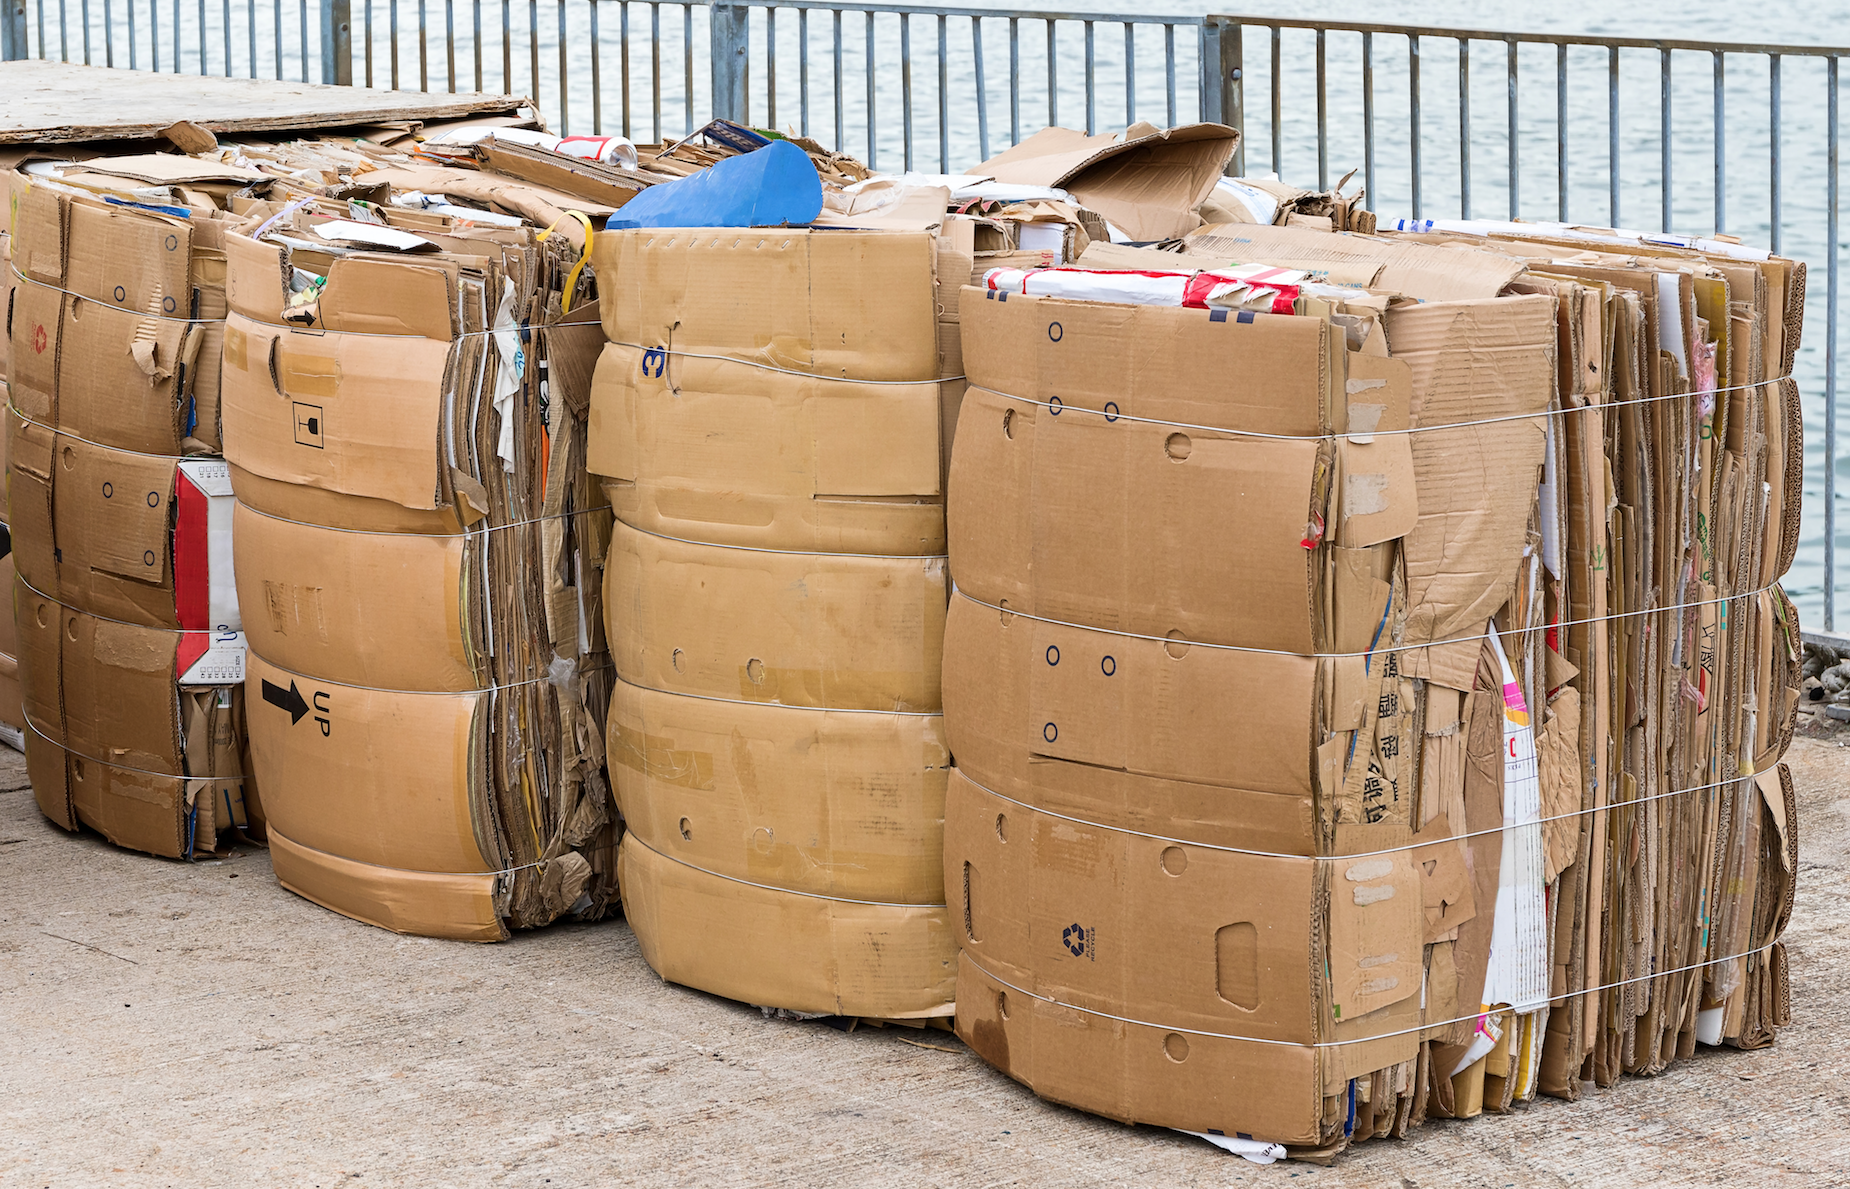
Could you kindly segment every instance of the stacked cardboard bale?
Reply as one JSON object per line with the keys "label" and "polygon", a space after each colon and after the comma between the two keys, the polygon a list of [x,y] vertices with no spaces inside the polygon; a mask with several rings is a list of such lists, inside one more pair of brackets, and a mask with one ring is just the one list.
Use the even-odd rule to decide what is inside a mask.
{"label": "stacked cardboard bale", "polygon": [[[591,460],[616,513],[605,602],[618,681],[608,726],[611,771],[626,827],[620,869],[625,910],[647,960],[666,979],[772,1009],[917,1021],[951,1014],[954,950],[939,863],[947,756],[940,713],[940,659],[947,591],[942,494],[944,425],[960,393],[954,296],[970,272],[970,226],[948,232],[789,229],[616,231],[599,235],[596,251],[608,343],[598,364],[591,413]],[[944,190],[929,223],[942,223]]]}
{"label": "stacked cardboard bale", "polygon": [[584,473],[584,421],[591,363],[601,342],[581,223],[549,236],[511,211],[546,198],[505,178],[469,179],[509,200],[437,213],[395,188],[393,169],[415,166],[406,157],[349,146],[310,144],[277,149],[264,158],[273,183],[244,208],[249,223],[227,239],[229,303],[224,371],[226,444],[236,496],[238,586],[252,616],[248,692],[254,765],[270,791],[272,861],[284,886],[338,912],[403,932],[489,941],[568,913],[595,920],[614,904],[616,826],[603,767],[602,728],[610,681],[598,595],[609,516]]}
{"label": "stacked cardboard bale", "polygon": [[219,443],[218,367],[224,306],[224,255],[228,196],[257,175],[239,167],[172,156],[104,158],[79,165],[28,164],[13,174],[8,436],[16,617],[30,778],[42,811],[67,830],[86,824],[122,846],[179,858],[214,849],[225,830],[260,829],[261,815],[244,760],[242,637],[230,577],[228,488]]}
{"label": "stacked cardboard bale", "polygon": [[[22,752],[25,746],[23,709],[18,674],[16,633],[11,615],[0,615],[0,739]],[[0,481],[0,590],[12,590],[16,571],[12,555],[10,519],[6,511],[4,484]],[[0,309],[10,319],[15,282],[11,252],[11,236],[0,228]],[[10,323],[0,337],[0,391],[5,391],[10,343]],[[0,476],[4,476],[6,435],[0,432]]]}
{"label": "stacked cardboard bale", "polygon": [[1662,1067],[1697,1043],[1763,1044],[1786,1011],[1782,928],[1793,883],[1790,782],[1778,761],[1797,688],[1796,625],[1775,581],[1795,504],[1790,386],[1776,383],[1797,337],[1792,266],[1682,253],[1578,272],[1498,253],[1288,228],[1239,227],[1189,240],[1191,252],[1341,275],[1354,289],[1303,283],[1289,315],[1100,303],[966,290],[962,318],[968,376],[950,482],[949,551],[958,586],[946,624],[946,722],[957,765],[947,797],[945,875],[959,940],[958,1030],[981,1055],[1042,1095],[1122,1119],[1254,1137],[1315,1156],[1434,1117],[1464,1117]]}

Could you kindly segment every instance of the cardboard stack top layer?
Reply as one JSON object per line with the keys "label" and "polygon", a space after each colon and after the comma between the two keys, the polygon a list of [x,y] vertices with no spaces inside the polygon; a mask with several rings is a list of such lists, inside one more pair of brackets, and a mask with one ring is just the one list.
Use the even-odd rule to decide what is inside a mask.
{"label": "cardboard stack top layer", "polygon": [[[1621,244],[1428,243],[1249,224],[1191,235],[1182,254],[1117,250],[1111,267],[1181,274],[1173,305],[1128,304],[1069,296],[1125,290],[1120,278],[996,273],[960,303],[968,380],[951,467],[945,717],[956,766],[946,798],[945,877],[958,944],[957,1030],[984,1058],[1045,1096],[1119,1119],[1248,1136],[1315,1157],[1437,1117],[1464,1117],[1662,1067],[1700,1043],[1766,1044],[1786,1013],[1782,930],[1795,866],[1784,750],[1797,688],[1797,624],[1777,583],[1796,506],[1795,393],[1787,380],[1803,273],[1783,260]],[[1191,254],[1278,267],[1196,274]]]}
{"label": "cardboard stack top layer", "polygon": [[605,603],[619,681],[608,724],[611,769],[626,827],[620,869],[625,911],[649,963],[667,979],[768,1008],[913,1021],[950,1015],[955,955],[939,862],[948,759],[940,712],[940,657],[946,603],[941,428],[961,393],[954,296],[970,273],[970,223],[946,223],[942,189],[925,231],[637,230],[602,233],[595,249],[608,342],[598,364],[592,399],[590,469],[603,477],[616,517]]}
{"label": "cardboard stack top layer", "polygon": [[237,164],[164,156],[96,159],[80,165],[29,162],[9,178],[12,215],[8,432],[16,616],[29,770],[40,807],[68,830],[85,823],[120,845],[176,858],[216,849],[224,831],[246,827],[261,836],[261,815],[244,757],[243,646],[238,605],[230,579],[230,490],[226,465],[218,459],[219,379],[229,195],[261,176]]}
{"label": "cardboard stack top layer", "polygon": [[[223,422],[236,506],[237,589],[251,617],[248,697],[253,764],[266,789],[274,867],[283,885],[331,909],[398,931],[490,941],[568,913],[595,920],[614,903],[617,831],[603,764],[602,731],[610,681],[597,596],[609,515],[583,472],[584,426],[591,363],[601,342],[582,223],[568,217],[549,235],[504,208],[434,214],[394,185],[403,156],[362,146],[315,143],[246,151],[269,182],[240,206],[248,221],[228,237]],[[513,181],[482,176],[515,204],[542,200]]]}

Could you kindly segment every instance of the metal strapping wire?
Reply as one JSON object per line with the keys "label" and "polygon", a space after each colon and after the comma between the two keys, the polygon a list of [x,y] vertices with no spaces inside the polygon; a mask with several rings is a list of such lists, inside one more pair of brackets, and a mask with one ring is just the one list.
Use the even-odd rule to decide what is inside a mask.
{"label": "metal strapping wire", "polygon": [[1335,855],[1311,855],[1254,850],[1167,836],[1089,820],[1028,803],[998,792],[976,781],[963,768],[956,768],[959,775],[971,785],[992,796],[1026,810],[1091,828],[1106,830],[1166,843],[1246,856],[1312,862],[1348,862],[1364,858],[1397,854],[1479,837],[1503,834],[1508,831],[1540,827],[1548,823],[1623,809],[1687,794],[1718,789],[1754,779],[1755,773],[1746,773],[1727,779],[1580,809],[1523,822],[1510,823],[1481,830],[1443,836],[1401,846]]}
{"label": "metal strapping wire", "polygon": [[1335,1048],[1423,1032],[1460,1023],[1470,1023],[1506,1010],[1519,1015],[1529,1014],[1558,1002],[1751,957],[1764,951],[1777,941],[1776,936],[1758,947],[1739,953],[1563,993],[1525,1008],[1509,1005],[1443,1020],[1431,1021],[1416,1026],[1354,1038],[1315,1042],[1293,1041],[1254,1037],[1159,1023],[1092,1009],[1022,988],[994,974],[963,949],[961,954],[987,978],[1032,999],[1113,1021],[1165,1031],[1210,1038],[1301,1049]]}
{"label": "metal strapping wire", "polygon": [[638,834],[631,830],[625,832],[625,838],[648,850],[653,854],[676,864],[723,880],[772,892],[835,902],[880,907],[889,907],[915,909],[942,909],[948,906],[942,902],[931,903],[885,902],[832,896],[785,887],[763,884],[713,871],[667,854],[645,843]]}
{"label": "metal strapping wire", "polygon": [[[1370,657],[1390,652],[1408,652],[1454,644],[1464,644],[1483,640],[1485,636],[1481,634],[1421,642],[1383,645],[1366,651],[1301,653],[1284,650],[1199,641],[1180,637],[1158,636],[1071,622],[1034,614],[978,599],[953,583],[954,593],[975,604],[1004,614],[1071,629],[1165,644],[1174,644],[1220,650],[1307,659]],[[1549,621],[1534,628],[1511,629],[1521,632],[1582,626],[1693,609],[1751,598],[1779,587],[1781,583],[1775,582],[1737,594],[1658,607],[1637,609],[1581,619]]]}

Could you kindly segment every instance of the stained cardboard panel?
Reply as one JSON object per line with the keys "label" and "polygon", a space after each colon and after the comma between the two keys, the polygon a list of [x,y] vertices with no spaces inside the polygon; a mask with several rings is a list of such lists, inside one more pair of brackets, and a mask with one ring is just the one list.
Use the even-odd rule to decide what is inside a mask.
{"label": "stained cardboard panel", "polygon": [[346,859],[299,844],[271,827],[268,839],[273,868],[282,886],[331,911],[399,933],[456,940],[485,942],[505,940],[509,935],[496,910],[495,876],[406,871]]}
{"label": "stained cardboard panel", "polygon": [[238,504],[234,518],[238,555],[237,578],[250,648],[283,668],[350,684],[380,688],[464,692],[480,687],[462,631],[465,606],[463,537],[331,530],[262,513]]}
{"label": "stained cardboard panel", "polygon": [[471,803],[479,764],[471,756],[471,734],[487,695],[389,692],[296,675],[251,652],[245,688],[251,751],[256,770],[263,775],[264,808],[274,829],[302,846],[357,862],[407,871],[455,874],[493,873],[500,864],[485,857],[472,823]]}
{"label": "stained cardboard panel", "polygon": [[85,586],[84,569],[158,588],[171,587],[171,528],[173,520],[174,460],[98,447],[60,433],[54,461],[54,531],[61,571]]}
{"label": "stained cardboard panel", "polygon": [[859,713],[724,702],[650,691],[618,680],[610,711],[607,749],[615,792],[628,831],[655,851],[715,874],[791,891],[891,903],[942,905],[942,827],[949,760],[938,715]]}
{"label": "stained cardboard panel", "polygon": [[655,852],[630,833],[623,840],[618,867],[625,913],[647,963],[666,980],[744,1002],[798,1011],[880,1018],[922,1018],[952,1015],[957,945],[944,907],[859,902],[774,890],[710,874]]}
{"label": "stained cardboard panel", "polygon": [[938,711],[946,587],[944,559],[774,552],[688,543],[655,535],[616,523],[604,580],[613,658],[624,679],[657,690],[794,706],[913,711]]}
{"label": "stained cardboard panel", "polygon": [[692,358],[610,343],[599,359],[591,396],[587,466],[593,473],[622,481],[611,488],[613,502],[628,522],[667,535],[722,544],[829,551],[933,554],[945,551],[940,474],[940,393],[937,383],[863,385],[711,359]]}
{"label": "stained cardboard panel", "polygon": [[[985,785],[1007,792],[1031,788],[1030,766],[1044,758],[1082,763],[1134,774],[1299,798],[1312,791],[1312,718],[1316,704],[1316,662],[1307,658],[1151,640],[1054,625],[986,607],[960,594],[953,596],[945,637],[946,729],[957,761]],[[1297,809],[1288,800],[1278,809],[1286,821],[1296,821]]]}
{"label": "stained cardboard panel", "polygon": [[1436,302],[1392,308],[1386,330],[1393,355],[1411,367],[1414,423],[1421,430],[1411,435],[1420,518],[1403,543],[1411,605],[1405,635],[1407,643],[1437,642],[1475,634],[1510,595],[1524,545],[1544,447],[1542,420],[1520,416],[1545,412],[1553,393],[1554,299],[1536,295],[1470,302]]}
{"label": "stained cardboard panel", "polygon": [[1411,434],[1402,432],[1410,426],[1411,374],[1404,361],[1348,351],[1345,387],[1348,434],[1339,441],[1340,471],[1332,529],[1335,540],[1345,547],[1366,547],[1404,536],[1417,525],[1419,504]]}
{"label": "stained cardboard panel", "polygon": [[[59,358],[68,298],[56,288],[28,279],[18,283],[12,294],[9,367],[10,403],[27,416],[48,425],[56,424]],[[12,267],[20,267],[15,248],[16,260]]]}
{"label": "stained cardboard panel", "polygon": [[1340,369],[1329,324],[1317,318],[1077,301],[968,289],[961,296],[962,350],[970,382],[1004,395],[1049,404],[1057,399],[1072,417],[1088,416],[1077,410],[1179,423],[1177,428],[1203,426],[1282,435],[1315,435],[1323,432],[1339,398]]}
{"label": "stained cardboard panel", "polygon": [[930,232],[808,231],[799,229],[679,230],[640,229],[599,233],[593,251],[605,329],[611,340],[651,349],[742,358],[776,368],[862,380],[912,380],[937,375],[935,310],[930,286],[912,281],[932,275],[936,239]]}
{"label": "stained cardboard panel", "polygon": [[1049,1100],[1111,1118],[1193,1131],[1216,1131],[1284,1143],[1315,1145],[1321,1141],[1322,1089],[1318,1051],[1307,1047],[1247,1043],[1223,1037],[1184,1033],[1153,1024],[1114,1019],[1034,997],[1006,985],[984,972],[967,952],[961,956],[957,986],[957,1033],[979,1056]]}
{"label": "stained cardboard panel", "polygon": [[16,578],[12,587],[28,771],[36,801],[46,817],[66,829],[77,829],[78,821],[70,801],[67,769],[62,746],[64,740],[61,679],[62,663],[60,642],[63,624],[60,607],[53,601],[34,594]]}
{"label": "stained cardboard panel", "polygon": [[974,386],[965,394],[952,472],[950,518],[958,584],[980,600],[1063,621],[1161,637],[1175,631],[1190,640],[1310,654],[1316,651],[1313,587],[1321,556],[1302,545],[1313,512],[1320,451],[1316,441],[1274,441],[1054,412]]}
{"label": "stained cardboard panel", "polygon": [[1424,926],[1421,879],[1408,846],[1411,836],[1404,823],[1369,825],[1342,823],[1336,827],[1335,849],[1339,857],[1328,860],[1329,954],[1331,1009],[1336,1020],[1351,1022],[1414,996],[1420,991],[1424,970],[1422,949]]}
{"label": "stained cardboard panel", "polygon": [[108,764],[176,776],[185,774],[177,706],[174,699],[176,633],[104,620],[64,606],[60,609],[63,716],[70,749]]}
{"label": "stained cardboard panel", "polygon": [[267,327],[235,313],[227,320],[222,395],[226,452],[243,469],[265,478],[351,495],[387,500],[414,510],[432,510],[440,505],[439,448],[443,385],[450,344],[432,339],[325,333]]}

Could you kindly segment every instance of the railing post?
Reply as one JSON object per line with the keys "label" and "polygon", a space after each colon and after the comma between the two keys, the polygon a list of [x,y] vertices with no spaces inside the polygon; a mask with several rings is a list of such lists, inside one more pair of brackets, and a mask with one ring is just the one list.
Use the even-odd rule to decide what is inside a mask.
{"label": "railing post", "polygon": [[353,85],[352,67],[351,0],[320,0],[321,22],[321,80],[324,84]]}
{"label": "railing post", "polygon": [[[1203,19],[1202,42],[1201,119],[1205,122],[1222,123],[1236,128],[1244,134],[1242,74],[1240,31],[1236,17],[1208,16]],[[1243,161],[1243,150],[1228,165],[1229,172],[1235,170]]]}
{"label": "railing post", "polygon": [[0,0],[0,48],[0,60],[23,60],[29,56],[27,0]]}
{"label": "railing post", "polygon": [[711,33],[710,56],[712,75],[712,116],[743,123],[748,121],[749,7],[743,4],[717,3],[710,5]]}

